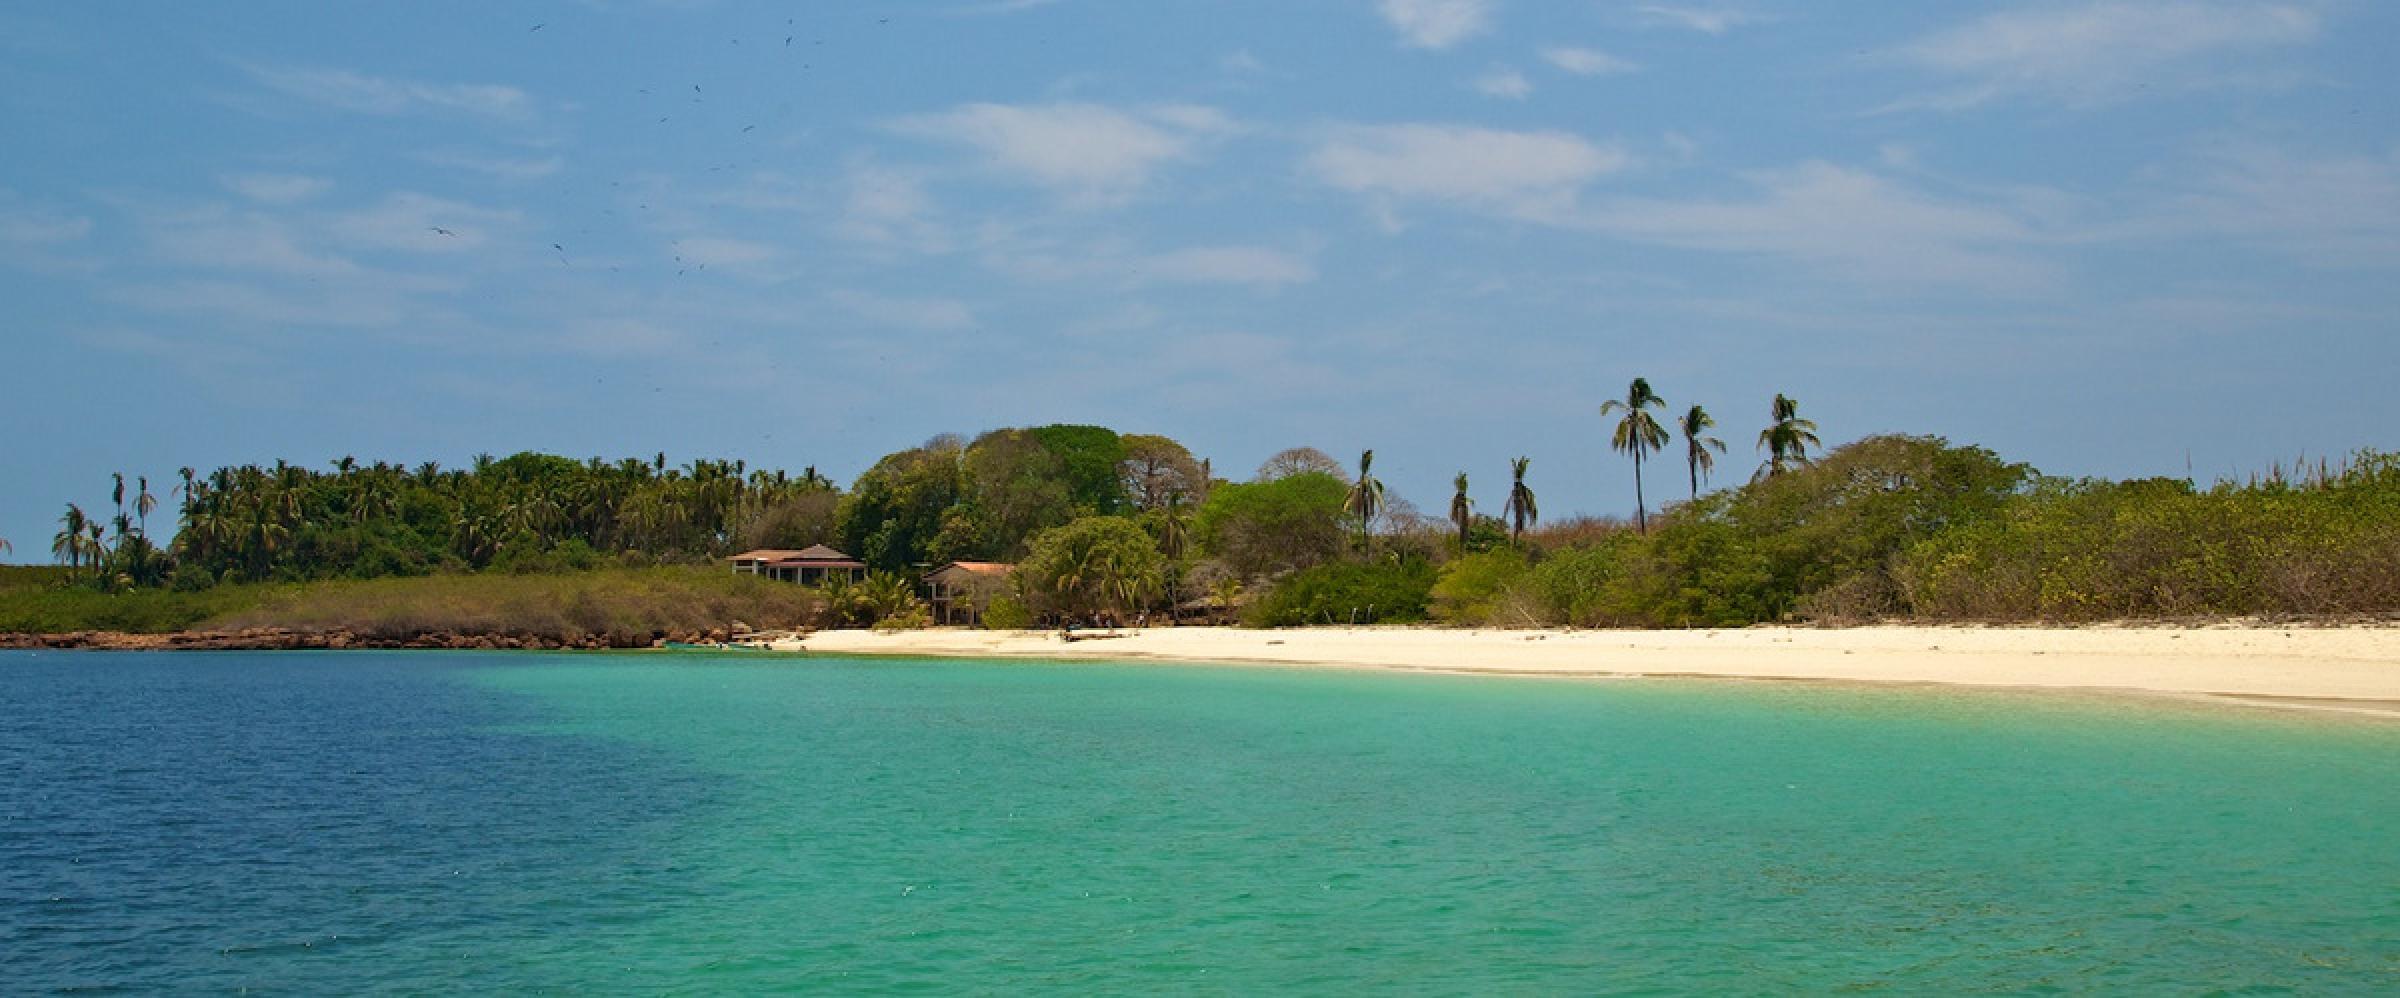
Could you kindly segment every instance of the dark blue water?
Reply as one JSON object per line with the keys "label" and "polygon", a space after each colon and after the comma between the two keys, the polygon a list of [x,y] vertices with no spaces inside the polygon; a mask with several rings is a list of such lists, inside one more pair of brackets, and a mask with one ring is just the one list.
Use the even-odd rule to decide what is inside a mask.
{"label": "dark blue water", "polygon": [[639,921],[690,883],[673,872],[672,843],[711,802],[712,780],[629,745],[521,729],[546,714],[541,704],[460,681],[464,658],[432,655],[0,653],[0,893],[0,947],[13,987],[335,988],[482,985],[511,980],[510,963],[550,933]]}

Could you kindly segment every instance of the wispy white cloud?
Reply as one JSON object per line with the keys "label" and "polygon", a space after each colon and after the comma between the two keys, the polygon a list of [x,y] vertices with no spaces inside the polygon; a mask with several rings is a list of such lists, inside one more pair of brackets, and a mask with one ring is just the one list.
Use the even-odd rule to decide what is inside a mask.
{"label": "wispy white cloud", "polygon": [[324,178],[304,175],[273,173],[248,173],[225,176],[219,179],[226,188],[252,201],[276,205],[293,204],[318,197],[333,187],[333,182]]}
{"label": "wispy white cloud", "polygon": [[153,252],[167,263],[215,271],[242,271],[291,276],[318,277],[355,275],[362,269],[355,261],[313,243],[298,228],[283,218],[256,211],[237,211],[222,205],[211,204],[180,209],[146,210],[139,217]]}
{"label": "wispy white cloud", "polygon": [[20,244],[46,244],[80,240],[89,234],[93,225],[90,219],[23,202],[13,191],[0,188],[0,242]]}
{"label": "wispy white cloud", "polygon": [[536,158],[517,158],[482,156],[456,152],[427,152],[419,158],[431,165],[463,170],[503,180],[514,181],[530,181],[554,175],[564,168],[565,160],[559,156]]}
{"label": "wispy white cloud", "polygon": [[0,263],[45,272],[88,272],[100,267],[100,261],[86,256],[94,223],[89,217],[26,201],[11,190],[0,187]]}
{"label": "wispy white cloud", "polygon": [[845,179],[846,190],[835,229],[841,236],[878,248],[928,254],[946,252],[954,245],[954,239],[939,219],[936,204],[925,189],[923,176],[913,171],[860,162],[852,165]]}
{"label": "wispy white cloud", "polygon": [[1217,64],[1220,71],[1229,75],[1244,76],[1256,76],[1267,72],[1266,65],[1249,50],[1245,48],[1227,54],[1219,59]]}
{"label": "wispy white cloud", "polygon": [[1315,267],[1306,259],[1280,250],[1254,246],[1227,245],[1194,247],[1154,255],[1139,263],[1140,276],[1153,280],[1181,283],[1275,286],[1306,283],[1315,280]]}
{"label": "wispy white cloud", "polygon": [[688,336],[675,325],[640,316],[582,317],[568,323],[554,341],[556,346],[579,353],[605,357],[619,357],[669,354],[687,345]]}
{"label": "wispy white cloud", "polygon": [[991,0],[991,2],[973,4],[957,8],[957,13],[975,15],[988,15],[1005,14],[1052,6],[1062,0]]}
{"label": "wispy white cloud", "polygon": [[1472,85],[1476,91],[1490,97],[1521,100],[1530,95],[1534,89],[1532,84],[1522,73],[1510,68],[1501,67],[1495,69],[1476,79]]}
{"label": "wispy white cloud", "polygon": [[938,297],[890,297],[849,290],[839,290],[827,296],[834,304],[871,323],[927,331],[951,331],[970,328],[977,322],[974,313],[965,303],[953,299]]}
{"label": "wispy white cloud", "polygon": [[1516,214],[1536,215],[1570,207],[1581,187],[1595,178],[1625,167],[1631,160],[1623,151],[1559,131],[1508,131],[1456,125],[1404,124],[1380,126],[1346,126],[1333,130],[1308,154],[1303,168],[1318,180],[1335,188],[1380,198],[1421,198],[1462,202]]}
{"label": "wispy white cloud", "polygon": [[1631,241],[1682,248],[1796,260],[1860,280],[1894,283],[1934,282],[2008,291],[2041,286],[2057,278],[2056,271],[2027,250],[2061,239],[2046,231],[2037,215],[2003,199],[1971,199],[1938,196],[1859,169],[1812,161],[1791,168],[1750,173],[1751,194],[1747,197],[1678,199],[1617,198],[1574,215],[1573,226]]}
{"label": "wispy white cloud", "polygon": [[2168,239],[2200,236],[2249,244],[2320,266],[2387,269],[2400,267],[2400,150],[2378,155],[2304,156],[2287,149],[2252,143],[2233,143],[2212,148],[2181,176],[2158,179],[2179,189],[2125,234]]}
{"label": "wispy white cloud", "polygon": [[368,207],[332,215],[325,228],[330,237],[347,245],[373,249],[433,253],[457,252],[481,247],[496,234],[508,234],[521,227],[522,215],[514,210],[495,210],[414,192],[397,192]]}
{"label": "wispy white cloud", "polygon": [[2123,0],[2115,2],[2001,11],[1912,41],[1898,49],[1898,59],[1921,69],[1963,81],[1953,88],[1896,101],[1889,109],[1959,110],[2009,98],[2046,99],[2083,107],[2115,103],[2153,94],[2220,85],[2243,77],[2218,71],[2211,57],[2299,45],[2317,37],[2322,20],[2315,10],[2283,4]]}
{"label": "wispy white cloud", "polygon": [[1042,238],[1012,234],[993,234],[982,248],[982,263],[991,270],[1027,282],[1127,289],[1163,284],[1235,285],[1268,288],[1307,283],[1317,277],[1314,264],[1306,254],[1269,246],[1244,244],[1214,244],[1154,252],[1120,239]]}
{"label": "wispy white cloud", "polygon": [[1644,23],[1655,26],[1680,28],[1714,35],[1722,35],[1738,27],[1760,22],[1765,19],[1759,14],[1734,8],[1685,6],[1660,4],[1644,4],[1633,8],[1634,15]]}
{"label": "wispy white cloud", "polygon": [[1190,156],[1200,140],[1232,130],[1232,121],[1216,109],[1189,105],[1169,105],[1126,110],[1088,103],[1013,105],[977,103],[939,113],[903,117],[889,126],[905,135],[968,146],[980,153],[991,170],[1049,189],[1082,203],[1113,203],[1130,197],[1148,182],[1153,172],[1164,164]]}
{"label": "wispy white cloud", "polygon": [[782,253],[777,247],[763,242],[720,236],[692,235],[683,237],[672,243],[676,254],[684,263],[696,266],[743,267],[772,262]]}
{"label": "wispy white cloud", "polygon": [[369,114],[390,115],[422,111],[456,111],[497,118],[520,118],[530,115],[534,101],[519,88],[497,84],[428,83],[372,76],[344,69],[267,66],[244,64],[242,68],[257,82],[288,97],[344,111]]}
{"label": "wispy white cloud", "polygon": [[1467,38],[1488,31],[1492,0],[1379,0],[1378,11],[1408,46],[1436,50],[1448,48]]}
{"label": "wispy white cloud", "polygon": [[1639,67],[1632,62],[1595,49],[1579,47],[1550,47],[1542,50],[1542,57],[1554,67],[1569,73],[1586,76],[1623,74],[1637,71]]}
{"label": "wispy white cloud", "polygon": [[131,284],[111,289],[106,295],[116,301],[149,312],[217,318],[255,327],[299,326],[361,328],[397,326],[408,313],[403,296],[386,291],[373,291],[352,287],[272,287],[250,282],[215,278],[178,278],[158,282]]}

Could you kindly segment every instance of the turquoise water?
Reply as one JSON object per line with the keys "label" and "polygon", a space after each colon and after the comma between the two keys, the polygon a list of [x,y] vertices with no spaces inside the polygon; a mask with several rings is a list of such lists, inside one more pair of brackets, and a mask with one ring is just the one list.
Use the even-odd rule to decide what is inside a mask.
{"label": "turquoise water", "polygon": [[1704,682],[1572,682],[1279,670],[702,656],[356,652],[324,654],[0,653],[0,989],[261,987],[283,990],[851,991],[1578,992],[2400,991],[2400,726],[2124,700]]}

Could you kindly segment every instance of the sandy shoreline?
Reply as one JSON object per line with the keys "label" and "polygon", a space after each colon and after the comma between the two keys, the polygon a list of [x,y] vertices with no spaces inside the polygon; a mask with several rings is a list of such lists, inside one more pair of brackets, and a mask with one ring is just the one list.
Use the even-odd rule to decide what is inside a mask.
{"label": "sandy shoreline", "polygon": [[1480,631],[1407,628],[1256,630],[1199,627],[1128,629],[1115,638],[1061,642],[1055,632],[998,632],[944,629],[887,634],[864,631],[820,631],[799,644],[807,651],[825,653],[1335,666],[1454,673],[1567,677],[1697,677],[1925,684],[2121,692],[2222,698],[2273,706],[2328,707],[2400,718],[2400,627],[2226,627],[1977,628],[1958,627],[1768,628],[1674,631]]}

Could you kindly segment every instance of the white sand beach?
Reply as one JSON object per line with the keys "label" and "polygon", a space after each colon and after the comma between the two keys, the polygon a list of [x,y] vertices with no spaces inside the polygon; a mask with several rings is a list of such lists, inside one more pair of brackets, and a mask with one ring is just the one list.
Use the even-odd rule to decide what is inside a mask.
{"label": "white sand beach", "polygon": [[1697,677],[1933,684],[2110,691],[2227,698],[2272,705],[2328,707],[2400,717],[2400,626],[2294,627],[2228,624],[2200,627],[1977,628],[1967,627],[1758,628],[1666,631],[1605,630],[1535,631],[1388,628],[1260,630],[1207,627],[1124,629],[1115,637],[1062,642],[1056,632],[938,629],[896,633],[845,630],[813,633],[795,647],[817,653],[1001,657],[1356,667],[1411,671],[1559,677]]}

